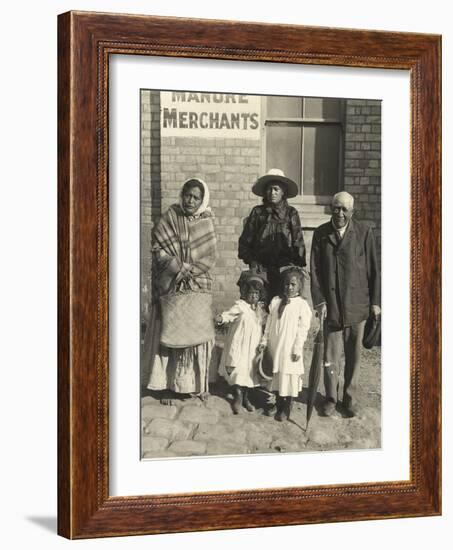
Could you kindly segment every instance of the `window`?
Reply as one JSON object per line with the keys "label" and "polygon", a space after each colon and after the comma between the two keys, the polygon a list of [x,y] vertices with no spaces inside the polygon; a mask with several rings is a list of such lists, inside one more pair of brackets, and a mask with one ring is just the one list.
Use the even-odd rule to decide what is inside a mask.
{"label": "window", "polygon": [[305,98],[269,96],[266,102],[265,133],[266,137],[266,171],[271,168],[279,168],[299,185],[300,193],[304,196],[330,196],[342,188],[342,152],[344,101],[340,99],[320,98]]}

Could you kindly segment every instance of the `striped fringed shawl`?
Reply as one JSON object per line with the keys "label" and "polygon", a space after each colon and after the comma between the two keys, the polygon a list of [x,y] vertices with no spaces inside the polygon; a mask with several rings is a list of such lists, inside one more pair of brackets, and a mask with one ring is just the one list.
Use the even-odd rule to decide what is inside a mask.
{"label": "striped fringed shawl", "polygon": [[[196,218],[185,216],[180,206],[175,204],[170,207],[162,216],[154,230],[153,239],[153,257],[155,264],[154,276],[158,295],[166,294],[171,291],[188,290],[207,292],[212,291],[212,278],[209,272],[214,266],[217,254],[216,241],[212,214],[208,210]],[[178,274],[184,278],[175,285],[175,280]],[[183,262],[190,265],[190,270],[185,269]]]}

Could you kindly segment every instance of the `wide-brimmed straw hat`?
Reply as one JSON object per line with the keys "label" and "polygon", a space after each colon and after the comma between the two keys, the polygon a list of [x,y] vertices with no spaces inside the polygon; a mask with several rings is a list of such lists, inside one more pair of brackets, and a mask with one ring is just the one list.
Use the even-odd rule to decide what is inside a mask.
{"label": "wide-brimmed straw hat", "polygon": [[258,196],[264,196],[267,185],[271,182],[275,182],[285,188],[287,198],[291,198],[297,196],[298,192],[298,187],[296,183],[292,180],[286,176],[282,170],[276,168],[272,168],[264,175],[259,178],[254,184],[252,188],[253,193]]}

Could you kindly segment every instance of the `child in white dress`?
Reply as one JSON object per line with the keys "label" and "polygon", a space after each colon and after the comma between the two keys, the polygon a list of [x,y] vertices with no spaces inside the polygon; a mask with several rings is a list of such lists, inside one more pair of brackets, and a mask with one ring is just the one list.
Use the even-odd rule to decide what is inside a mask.
{"label": "child in white dress", "polygon": [[259,347],[261,353],[267,347],[272,359],[273,378],[269,389],[276,394],[276,405],[277,409],[275,419],[281,421],[290,417],[293,399],[297,397],[302,388],[302,376],[304,372],[303,355],[303,348],[309,329],[312,315],[311,310],[306,300],[301,297],[303,286],[304,276],[302,270],[296,267],[289,267],[282,274],[282,294],[273,298],[270,305],[270,309],[264,334]]}
{"label": "child in white dress", "polygon": [[263,278],[253,272],[248,276],[243,275],[248,272],[243,272],[240,281],[241,297],[230,309],[217,316],[215,320],[217,325],[230,324],[219,367],[219,373],[233,388],[234,400],[232,404],[233,413],[238,415],[243,405],[250,413],[255,409],[249,399],[249,393],[250,389],[260,385],[257,369],[254,360],[262,337],[266,316],[265,306],[263,301],[264,287]]}

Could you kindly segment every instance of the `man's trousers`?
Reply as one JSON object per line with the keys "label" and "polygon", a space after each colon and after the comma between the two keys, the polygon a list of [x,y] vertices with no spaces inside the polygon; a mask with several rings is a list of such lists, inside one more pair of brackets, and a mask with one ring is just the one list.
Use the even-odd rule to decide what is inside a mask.
{"label": "man's trousers", "polygon": [[347,408],[352,406],[356,406],[357,400],[358,386],[361,356],[362,341],[366,322],[365,320],[354,325],[335,330],[329,327],[326,322],[325,329],[324,372],[324,381],[326,393],[326,398],[330,401],[336,403],[338,399],[339,378],[340,370],[340,361],[343,347],[344,348],[345,358],[343,395],[343,405]]}

